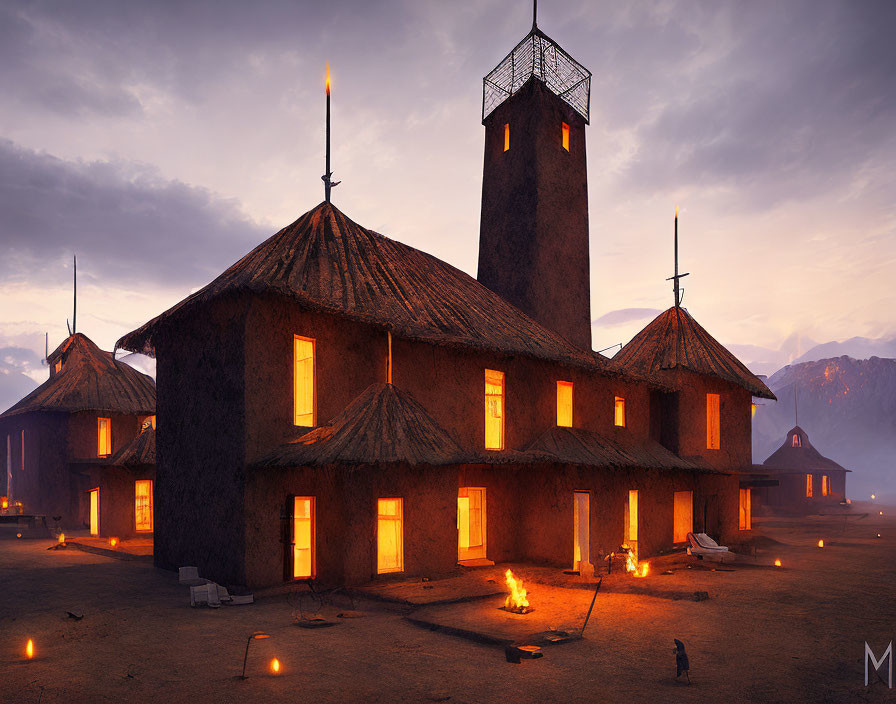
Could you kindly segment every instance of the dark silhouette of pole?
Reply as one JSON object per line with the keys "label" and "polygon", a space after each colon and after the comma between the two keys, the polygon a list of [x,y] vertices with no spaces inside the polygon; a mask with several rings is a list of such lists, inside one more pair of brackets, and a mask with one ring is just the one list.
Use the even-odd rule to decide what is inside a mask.
{"label": "dark silhouette of pole", "polygon": [[689,273],[679,274],[678,259],[678,215],[679,209],[676,205],[674,223],[674,275],[667,280],[673,280],[673,287],[675,307],[679,307],[681,303],[680,284],[680,279],[690,274]]}

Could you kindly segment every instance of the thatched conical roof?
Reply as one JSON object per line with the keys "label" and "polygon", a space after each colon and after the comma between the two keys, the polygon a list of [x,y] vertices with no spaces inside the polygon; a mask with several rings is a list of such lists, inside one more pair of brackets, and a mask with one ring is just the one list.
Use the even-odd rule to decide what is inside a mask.
{"label": "thatched conical roof", "polygon": [[154,351],[154,336],[159,328],[179,315],[228,292],[276,292],[294,299],[304,307],[391,328],[395,336],[438,344],[460,346],[542,358],[596,369],[609,366],[586,350],[581,350],[532,319],[467,274],[430,255],[358,225],[325,201],[255,248],[208,285],[118,341],[118,347],[151,355]]}
{"label": "thatched conical roof", "polygon": [[[849,471],[834,461],[823,456],[811,443],[806,432],[800,426],[794,426],[786,435],[783,444],[765,460],[762,466],[764,469],[785,473],[789,472],[804,473],[815,471]],[[799,447],[793,445],[793,435],[798,435],[800,439]]]}
{"label": "thatched conical roof", "polygon": [[142,431],[130,442],[113,455],[107,464],[130,468],[156,464],[156,433],[152,425],[147,424]]}
{"label": "thatched conical roof", "polygon": [[685,369],[700,374],[717,377],[747,389],[754,396],[777,400],[771,390],[729,351],[707,332],[683,307],[672,307],[659,315],[639,333],[613,357],[613,365],[621,370],[649,376],[664,370]]}
{"label": "thatched conical roof", "polygon": [[156,394],[155,384],[152,378],[119,361],[114,360],[111,353],[101,350],[83,333],[74,333],[47,358],[51,366],[62,360],[62,368],[37,388],[3,413],[0,418],[35,411],[75,412],[88,410],[114,413],[151,414],[155,412]]}
{"label": "thatched conical roof", "polygon": [[465,460],[465,455],[450,434],[430,416],[411,394],[386,383],[377,383],[370,386],[327,425],[316,428],[298,438],[279,447],[256,463],[256,466],[316,466],[336,464],[372,464],[401,463],[435,465],[457,464]]}
{"label": "thatched conical roof", "polygon": [[562,427],[552,427],[537,438],[525,449],[529,452],[550,456],[557,462],[607,468],[648,469],[673,469],[703,472],[714,471],[679,457],[655,441],[648,438],[629,439],[620,437],[611,439],[594,432],[578,428]]}

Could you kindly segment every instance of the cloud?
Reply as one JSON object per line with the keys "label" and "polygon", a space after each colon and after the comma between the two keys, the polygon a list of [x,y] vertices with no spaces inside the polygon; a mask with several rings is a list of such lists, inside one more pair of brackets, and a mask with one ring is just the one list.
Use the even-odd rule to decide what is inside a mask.
{"label": "cloud", "polygon": [[208,281],[270,233],[256,225],[243,214],[237,202],[175,180],[165,180],[151,167],[136,163],[103,161],[67,161],[21,148],[6,140],[0,140],[0,247],[0,275],[6,284],[22,281],[37,285],[42,281],[60,281],[63,263],[68,264],[73,253],[79,256],[81,273],[102,283],[182,285]]}
{"label": "cloud", "polygon": [[653,308],[626,308],[611,311],[592,321],[592,326],[613,326],[654,317],[660,314],[663,311]]}
{"label": "cloud", "polygon": [[37,387],[36,377],[41,376],[46,377],[46,370],[42,367],[40,357],[33,350],[14,346],[0,347],[0,412],[3,412]]}

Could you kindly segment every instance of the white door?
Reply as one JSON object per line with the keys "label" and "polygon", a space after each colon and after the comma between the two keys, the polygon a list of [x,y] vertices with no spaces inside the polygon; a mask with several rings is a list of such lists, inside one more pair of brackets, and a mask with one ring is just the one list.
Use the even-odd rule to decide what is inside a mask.
{"label": "white door", "polygon": [[99,488],[89,491],[90,505],[90,536],[98,536],[99,532]]}
{"label": "white door", "polygon": [[486,559],[486,488],[460,487],[458,493],[458,560]]}
{"label": "white door", "polygon": [[589,533],[590,519],[590,494],[586,492],[574,492],[574,569],[579,569],[579,562],[590,563],[590,537]]}

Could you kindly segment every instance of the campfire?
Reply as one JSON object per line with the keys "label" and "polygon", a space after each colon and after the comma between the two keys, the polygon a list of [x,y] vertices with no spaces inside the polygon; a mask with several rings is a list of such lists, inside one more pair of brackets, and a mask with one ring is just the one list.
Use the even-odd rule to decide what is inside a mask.
{"label": "campfire", "polygon": [[522,585],[522,581],[514,576],[512,570],[507,569],[505,573],[505,580],[510,592],[505,601],[503,609],[512,613],[521,614],[526,614],[535,610],[529,604],[527,597],[527,591]]}
{"label": "campfire", "polygon": [[632,575],[633,577],[642,578],[647,576],[649,571],[649,562],[639,563],[635,554],[635,553],[632,549],[628,549],[626,553],[626,571]]}

